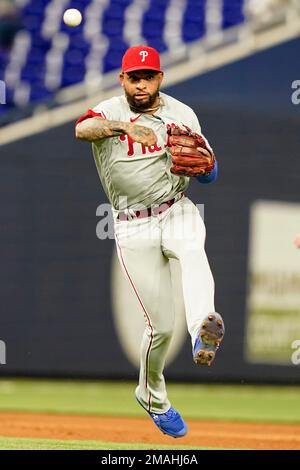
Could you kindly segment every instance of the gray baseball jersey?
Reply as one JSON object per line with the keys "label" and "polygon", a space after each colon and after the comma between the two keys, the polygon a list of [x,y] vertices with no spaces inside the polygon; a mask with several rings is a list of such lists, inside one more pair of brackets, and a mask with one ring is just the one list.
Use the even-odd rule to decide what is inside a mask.
{"label": "gray baseball jersey", "polygon": [[93,108],[94,112],[109,120],[132,122],[152,128],[157,136],[158,140],[156,145],[147,147],[130,139],[128,135],[118,136],[101,140],[92,144],[94,158],[102,185],[113,208],[117,210],[131,209],[136,210],[158,204],[171,199],[177,194],[187,189],[189,182],[188,177],[174,175],[170,172],[171,162],[170,148],[167,132],[168,126],[186,124],[195,132],[202,132],[196,115],[190,107],[164,93],[160,93],[161,105],[158,111],[154,115],[144,114],[139,114],[132,112],[124,95],[118,96],[102,102]]}

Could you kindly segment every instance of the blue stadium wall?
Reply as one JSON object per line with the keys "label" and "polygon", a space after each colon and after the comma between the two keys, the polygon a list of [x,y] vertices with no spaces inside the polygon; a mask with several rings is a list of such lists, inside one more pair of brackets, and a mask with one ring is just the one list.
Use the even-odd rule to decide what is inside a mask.
{"label": "blue stadium wall", "polygon": [[[107,200],[100,186],[89,146],[74,139],[74,123],[1,147],[0,276],[0,338],[7,344],[7,365],[0,365],[0,375],[68,376],[110,378],[137,378],[137,371],[126,359],[118,340],[112,318],[110,286],[111,259],[114,241],[101,241],[96,238],[95,230],[98,219],[95,212],[97,206]],[[299,366],[251,365],[244,360],[244,348],[249,230],[249,208],[255,199],[279,200],[300,202],[300,166],[299,151],[300,105],[296,106],[291,103],[291,83],[300,77],[299,54],[300,40],[295,40],[178,85],[164,91],[191,105],[197,112],[205,133],[213,144],[220,163],[218,183],[203,186],[192,180],[188,193],[191,199],[205,204],[205,220],[207,228],[207,251],[216,282],[216,305],[226,319],[227,331],[222,348],[213,367],[209,369],[196,367],[191,360],[191,346],[188,338],[174,361],[166,370],[166,378],[193,381],[300,382]]]}

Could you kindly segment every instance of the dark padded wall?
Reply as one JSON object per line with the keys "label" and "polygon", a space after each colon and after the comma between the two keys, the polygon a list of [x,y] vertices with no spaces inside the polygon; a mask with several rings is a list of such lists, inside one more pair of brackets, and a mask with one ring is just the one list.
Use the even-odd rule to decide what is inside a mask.
{"label": "dark padded wall", "polygon": [[[74,139],[74,127],[71,123],[1,148],[0,275],[0,338],[7,343],[7,364],[0,367],[0,374],[75,376],[122,378],[136,377],[137,373],[125,357],[118,342],[111,315],[110,287],[110,269],[113,241],[99,241],[95,233],[98,220],[95,212],[98,204],[106,199],[99,182],[89,146]],[[193,79],[165,91],[193,106],[201,121],[205,133],[214,146],[220,165],[219,182],[203,186],[192,180],[188,194],[195,203],[205,203],[205,220],[207,228],[207,250],[216,283],[216,306],[226,319],[227,331],[222,348],[212,369],[198,368],[192,364],[189,340],[166,373],[168,378],[187,380],[299,381],[299,369],[294,366],[251,366],[245,363],[243,355],[247,277],[249,207],[255,199],[299,201],[300,193],[299,127],[300,123],[300,107],[290,104],[291,82],[300,77],[299,67],[292,58],[299,48],[299,41],[294,41],[204,76]],[[273,92],[267,87],[265,95],[261,90],[260,70],[264,77],[268,72]],[[290,66],[275,76],[282,59]]]}

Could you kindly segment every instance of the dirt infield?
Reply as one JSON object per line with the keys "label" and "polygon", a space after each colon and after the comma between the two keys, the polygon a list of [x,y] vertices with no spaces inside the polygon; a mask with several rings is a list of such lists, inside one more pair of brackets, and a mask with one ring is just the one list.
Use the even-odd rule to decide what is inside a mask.
{"label": "dirt infield", "polygon": [[198,446],[222,448],[263,449],[295,449],[300,450],[300,425],[274,424],[267,424],[187,420],[189,431],[188,436],[176,441],[172,438],[161,435],[149,418],[138,418],[60,415],[22,413],[0,413],[0,434],[4,437],[14,437],[45,438],[67,440],[95,440],[113,442],[155,444],[177,445]]}

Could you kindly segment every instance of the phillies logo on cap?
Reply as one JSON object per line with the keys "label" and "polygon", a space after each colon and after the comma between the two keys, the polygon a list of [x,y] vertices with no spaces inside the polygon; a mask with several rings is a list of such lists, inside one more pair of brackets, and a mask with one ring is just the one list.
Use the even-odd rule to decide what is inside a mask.
{"label": "phillies logo on cap", "polygon": [[143,50],[139,52],[139,55],[143,56],[142,57],[142,62],[145,62],[145,59],[149,54],[147,51]]}
{"label": "phillies logo on cap", "polygon": [[159,54],[157,50],[151,47],[147,46],[133,46],[128,49],[125,53],[122,60],[122,72],[129,72],[139,70],[153,70],[159,72],[161,71],[160,64],[160,59]]}

